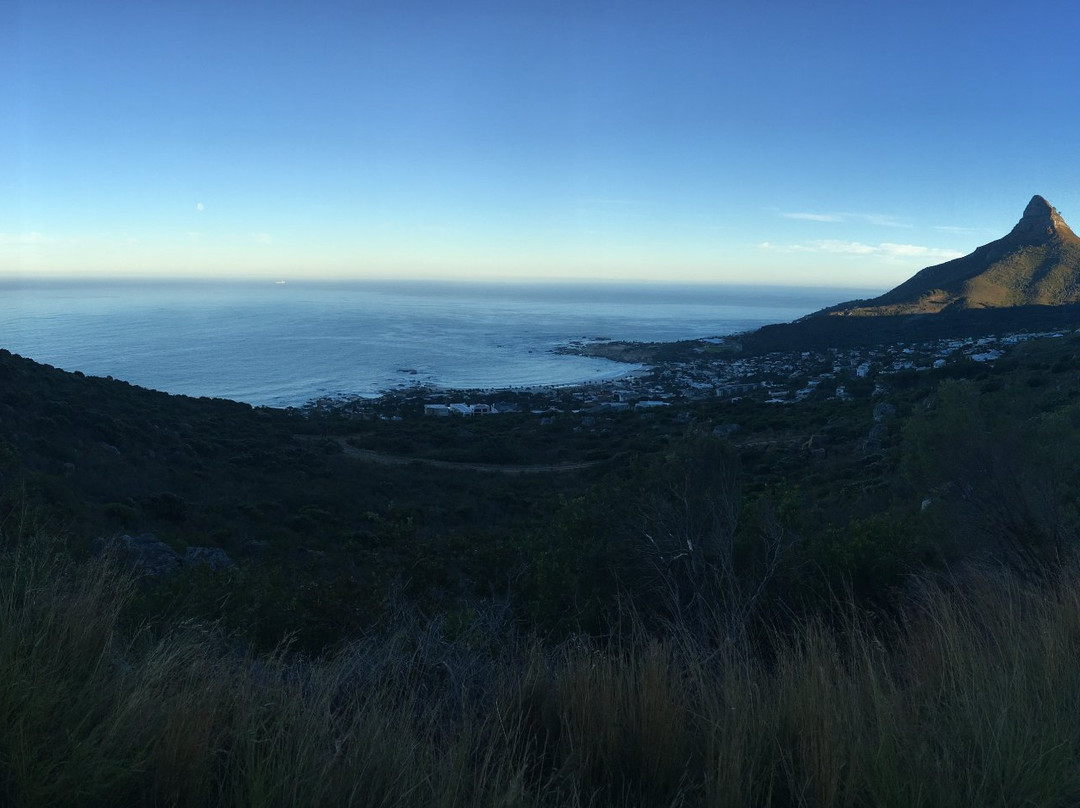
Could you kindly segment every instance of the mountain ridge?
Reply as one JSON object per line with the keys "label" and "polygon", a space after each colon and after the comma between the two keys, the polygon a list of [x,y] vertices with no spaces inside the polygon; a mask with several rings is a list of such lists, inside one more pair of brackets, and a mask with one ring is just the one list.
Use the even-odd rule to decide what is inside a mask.
{"label": "mountain ridge", "polygon": [[842,303],[809,316],[879,316],[940,313],[949,311],[1037,305],[1054,306],[1080,303],[1080,240],[1057,210],[1042,196],[1036,194],[1027,205],[1021,218],[1006,236],[978,247],[971,254],[943,263],[925,268],[900,285],[876,298]]}

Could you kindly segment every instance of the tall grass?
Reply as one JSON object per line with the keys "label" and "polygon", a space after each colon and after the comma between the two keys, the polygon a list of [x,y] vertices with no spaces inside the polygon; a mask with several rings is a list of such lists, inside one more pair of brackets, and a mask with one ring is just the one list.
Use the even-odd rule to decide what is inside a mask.
{"label": "tall grass", "polygon": [[600,644],[580,639],[553,647],[483,631],[446,640],[435,628],[407,624],[393,635],[358,642],[323,660],[296,659],[285,650],[262,656],[247,655],[211,626],[179,624],[163,635],[121,634],[123,609],[138,583],[107,560],[76,564],[23,546],[0,553],[0,803],[14,806],[113,805],[410,806],[1065,806],[1080,802],[1080,579],[1073,568],[1037,588],[992,569],[975,570],[960,581],[917,581],[898,618],[882,624],[853,610],[840,629],[817,620],[771,634],[767,658],[744,645],[707,647],[690,632],[634,633]]}

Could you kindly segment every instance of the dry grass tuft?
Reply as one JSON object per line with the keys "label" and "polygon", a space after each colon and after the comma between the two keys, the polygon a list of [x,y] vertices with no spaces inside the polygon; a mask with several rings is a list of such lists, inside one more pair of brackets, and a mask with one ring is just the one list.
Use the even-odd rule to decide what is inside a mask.
{"label": "dry grass tuft", "polygon": [[23,544],[0,554],[0,800],[13,806],[113,805],[408,806],[1064,806],[1080,801],[1080,581],[1071,567],[1049,583],[1025,584],[998,570],[975,570],[960,581],[921,581],[896,623],[881,627],[854,612],[839,630],[814,621],[773,638],[768,661],[739,644],[708,648],[687,631],[656,637],[639,630],[603,645],[580,639],[554,647],[492,637],[453,641],[412,624],[394,636],[370,639],[323,660],[297,660],[284,650],[263,657],[240,653],[213,627],[180,624],[155,641],[145,633],[123,636],[118,627],[135,582],[104,559],[77,565]]}

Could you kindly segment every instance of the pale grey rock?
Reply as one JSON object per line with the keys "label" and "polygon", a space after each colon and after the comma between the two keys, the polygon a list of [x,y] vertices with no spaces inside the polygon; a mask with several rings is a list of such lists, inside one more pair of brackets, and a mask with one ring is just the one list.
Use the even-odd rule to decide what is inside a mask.
{"label": "pale grey rock", "polygon": [[183,559],[183,566],[190,568],[204,566],[208,566],[214,571],[232,568],[237,566],[224,550],[217,548],[197,546],[188,546]]}
{"label": "pale grey rock", "polygon": [[93,543],[92,551],[96,554],[108,551],[115,553],[120,560],[130,565],[140,574],[149,577],[162,577],[178,571],[181,565],[181,559],[178,553],[151,533],[146,533],[135,537],[125,534],[108,539],[100,538]]}
{"label": "pale grey rock", "polygon": [[885,402],[880,402],[874,407],[873,414],[874,421],[879,422],[896,416],[897,412],[895,405]]}

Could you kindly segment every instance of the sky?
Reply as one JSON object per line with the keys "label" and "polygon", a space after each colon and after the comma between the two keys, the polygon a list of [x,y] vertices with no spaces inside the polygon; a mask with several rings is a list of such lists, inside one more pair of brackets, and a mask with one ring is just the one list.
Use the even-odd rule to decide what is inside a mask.
{"label": "sky", "polygon": [[1080,225],[1080,50],[1076,46],[1080,7],[1074,1],[871,0],[656,2],[585,0],[503,0],[499,2],[148,0],[8,0],[0,4],[0,277],[94,276],[304,278],[567,279],[842,286],[881,290],[1008,232],[1033,194],[1044,195],[1075,228]]}

